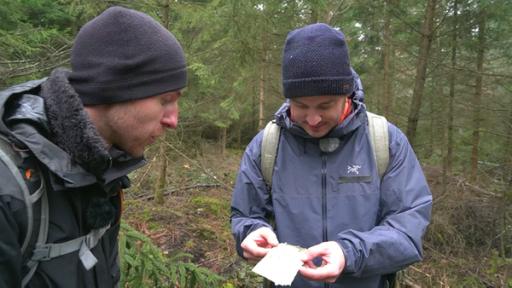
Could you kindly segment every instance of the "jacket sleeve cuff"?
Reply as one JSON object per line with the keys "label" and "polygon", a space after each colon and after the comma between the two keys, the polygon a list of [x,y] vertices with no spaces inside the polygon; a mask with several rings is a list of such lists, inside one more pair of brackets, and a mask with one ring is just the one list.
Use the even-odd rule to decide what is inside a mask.
{"label": "jacket sleeve cuff", "polygon": [[354,274],[356,271],[356,263],[355,259],[356,259],[355,255],[354,250],[349,242],[342,240],[337,240],[337,242],[340,246],[344,254],[345,258],[345,267],[343,271],[342,270],[342,275],[345,274]]}

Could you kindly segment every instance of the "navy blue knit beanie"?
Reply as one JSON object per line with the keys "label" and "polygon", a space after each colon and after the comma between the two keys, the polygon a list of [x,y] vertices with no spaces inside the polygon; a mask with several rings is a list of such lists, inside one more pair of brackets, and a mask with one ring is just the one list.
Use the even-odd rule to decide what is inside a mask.
{"label": "navy blue knit beanie", "polygon": [[286,98],[309,96],[334,95],[347,95],[352,94],[354,87],[354,81],[351,70],[348,50],[343,33],[323,23],[317,23],[300,28],[290,32],[287,37],[284,48],[282,64],[282,70],[283,92]]}
{"label": "navy blue knit beanie", "polygon": [[80,97],[84,105],[108,104],[144,98],[184,88],[187,80],[186,63],[183,49],[174,36],[154,19],[143,13],[133,10],[120,7],[111,7],[83,26],[75,39],[71,54],[72,73],[70,74],[69,81]]}

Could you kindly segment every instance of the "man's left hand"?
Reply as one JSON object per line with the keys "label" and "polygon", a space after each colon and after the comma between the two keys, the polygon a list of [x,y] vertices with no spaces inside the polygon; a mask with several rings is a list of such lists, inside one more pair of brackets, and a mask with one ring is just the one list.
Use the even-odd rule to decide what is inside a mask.
{"label": "man's left hand", "polygon": [[[334,283],[345,267],[345,256],[339,244],[335,240],[318,244],[307,249],[302,260],[304,262],[304,266],[300,268],[299,273],[304,277],[310,280],[332,283]],[[318,257],[322,258],[322,263],[320,266],[316,266],[312,260]]]}

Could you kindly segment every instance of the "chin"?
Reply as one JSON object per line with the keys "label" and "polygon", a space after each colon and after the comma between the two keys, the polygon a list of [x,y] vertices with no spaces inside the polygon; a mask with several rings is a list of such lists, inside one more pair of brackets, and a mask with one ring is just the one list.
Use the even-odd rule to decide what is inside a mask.
{"label": "chin", "polygon": [[327,132],[317,132],[307,131],[307,132],[311,137],[316,138],[320,138],[325,136],[326,134],[327,136]]}

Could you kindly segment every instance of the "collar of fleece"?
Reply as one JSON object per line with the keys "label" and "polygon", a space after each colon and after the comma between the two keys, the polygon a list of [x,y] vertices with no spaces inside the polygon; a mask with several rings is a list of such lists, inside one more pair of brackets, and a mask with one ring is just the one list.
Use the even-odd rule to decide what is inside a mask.
{"label": "collar of fleece", "polygon": [[44,99],[46,113],[48,120],[48,124],[53,142],[65,151],[81,166],[89,172],[95,175],[101,175],[110,166],[111,158],[107,149],[107,145],[101,137],[84,109],[83,105],[78,95],[68,81],[69,70],[58,68],[53,71],[47,81],[43,83],[41,94]]}

